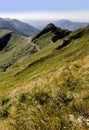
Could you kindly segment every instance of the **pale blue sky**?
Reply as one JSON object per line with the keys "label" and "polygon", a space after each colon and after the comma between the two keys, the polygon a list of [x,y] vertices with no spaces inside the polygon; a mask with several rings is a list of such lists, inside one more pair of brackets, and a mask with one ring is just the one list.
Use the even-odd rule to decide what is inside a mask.
{"label": "pale blue sky", "polygon": [[1,0],[0,3],[0,17],[8,17],[22,19],[72,19],[85,21],[89,21],[89,0]]}
{"label": "pale blue sky", "polygon": [[77,11],[81,10],[79,11],[84,10],[89,10],[89,0],[1,0],[0,3],[0,12],[20,12],[24,11],[22,12],[32,11],[30,12],[37,11],[73,11],[77,10]]}

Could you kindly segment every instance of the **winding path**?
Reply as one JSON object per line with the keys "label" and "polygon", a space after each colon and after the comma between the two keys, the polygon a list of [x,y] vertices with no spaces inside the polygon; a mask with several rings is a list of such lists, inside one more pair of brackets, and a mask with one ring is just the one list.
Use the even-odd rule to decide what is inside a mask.
{"label": "winding path", "polygon": [[25,38],[29,41],[27,42],[30,43],[34,48],[35,46],[38,52],[40,51],[40,50],[39,46],[36,44],[32,42],[31,41],[31,37],[26,38],[28,37]]}

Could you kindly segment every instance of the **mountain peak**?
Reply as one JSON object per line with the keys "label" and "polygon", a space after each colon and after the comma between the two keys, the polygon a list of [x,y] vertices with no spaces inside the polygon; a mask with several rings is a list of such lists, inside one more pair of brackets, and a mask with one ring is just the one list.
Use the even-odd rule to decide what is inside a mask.
{"label": "mountain peak", "polygon": [[50,31],[55,30],[57,29],[55,25],[53,23],[49,23],[45,28],[45,29],[49,29]]}
{"label": "mountain peak", "polygon": [[32,41],[35,41],[45,34],[47,34],[51,32],[53,35],[51,38],[52,41],[55,42],[59,39],[60,39],[64,37],[70,33],[70,31],[62,29],[58,27],[57,27],[52,23],[49,24],[41,31],[34,37],[33,37]]}

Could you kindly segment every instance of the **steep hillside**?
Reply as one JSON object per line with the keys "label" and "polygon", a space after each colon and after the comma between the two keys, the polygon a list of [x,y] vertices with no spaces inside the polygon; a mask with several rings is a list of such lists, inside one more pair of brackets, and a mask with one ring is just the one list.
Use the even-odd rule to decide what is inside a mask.
{"label": "steep hillside", "polygon": [[[45,39],[48,39],[49,43],[53,35],[52,33],[47,33],[43,36],[37,38],[41,44],[45,44],[47,46],[42,47],[40,51],[35,53],[30,57],[26,57],[19,60],[8,70],[4,72],[0,72],[0,129],[3,130],[60,130],[88,130],[89,126],[89,26],[85,27],[87,28],[77,30],[62,38],[57,40],[55,43],[51,41],[51,44],[47,44]],[[70,41],[65,47],[65,41]]]}
{"label": "steep hillside", "polygon": [[70,34],[71,32],[67,30],[64,30],[55,26],[55,25],[51,23],[49,24],[41,31],[32,38],[32,42],[33,42],[38,45],[41,47],[39,48],[42,48],[51,43],[51,42],[55,42],[59,39],[61,39]]}
{"label": "steep hillside", "polygon": [[24,23],[18,20],[14,19],[6,19],[0,18],[0,29],[6,29],[11,30],[18,34],[25,36],[30,36],[34,34],[39,31],[39,30],[32,26],[26,23]]}
{"label": "steep hillside", "polygon": [[37,51],[35,47],[34,49],[34,45],[29,42],[27,38],[17,34],[9,30],[0,30],[0,71],[4,71],[11,67],[16,61],[21,59],[22,57],[24,60],[24,57],[30,57],[31,55],[32,54],[36,52]]}

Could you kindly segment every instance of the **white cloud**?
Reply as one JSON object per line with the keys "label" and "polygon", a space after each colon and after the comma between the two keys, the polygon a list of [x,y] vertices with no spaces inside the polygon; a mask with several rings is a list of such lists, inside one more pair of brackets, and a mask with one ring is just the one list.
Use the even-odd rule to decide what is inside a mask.
{"label": "white cloud", "polygon": [[89,23],[89,11],[82,11],[80,12],[25,12],[19,13],[21,12],[17,13],[0,13],[0,17],[7,18],[12,18],[21,19],[36,20],[42,19],[43,20],[48,20],[46,19],[51,20],[55,19],[53,20],[63,19],[69,19],[79,21],[88,21]]}

